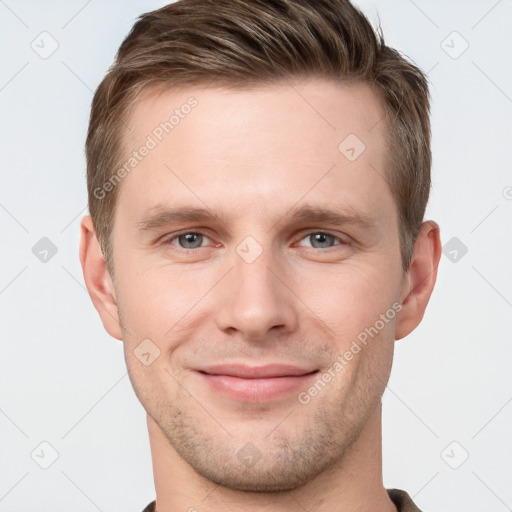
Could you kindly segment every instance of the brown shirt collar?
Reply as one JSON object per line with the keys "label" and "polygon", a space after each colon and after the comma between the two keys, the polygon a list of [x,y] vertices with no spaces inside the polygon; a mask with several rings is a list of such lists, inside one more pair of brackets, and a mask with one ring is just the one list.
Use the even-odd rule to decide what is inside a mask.
{"label": "brown shirt collar", "polygon": [[[398,512],[422,512],[414,503],[407,492],[397,489],[387,489],[388,494],[390,498],[396,506]],[[156,501],[151,501],[142,512],[156,512],[155,509]]]}

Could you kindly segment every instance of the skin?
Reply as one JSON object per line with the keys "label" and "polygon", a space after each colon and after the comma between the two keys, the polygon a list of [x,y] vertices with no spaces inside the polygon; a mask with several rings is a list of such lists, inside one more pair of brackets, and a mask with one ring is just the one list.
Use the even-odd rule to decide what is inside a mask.
{"label": "skin", "polygon": [[[104,326],[111,336],[123,341],[128,372],[136,394],[146,411],[152,454],[158,512],[194,509],[201,511],[271,511],[396,510],[383,487],[381,453],[381,397],[390,374],[395,340],[405,337],[420,323],[435,283],[441,247],[438,224],[428,220],[421,225],[408,273],[401,266],[397,209],[385,178],[386,166],[384,109],[374,92],[365,84],[340,85],[324,80],[304,80],[247,90],[220,88],[147,89],[131,112],[125,146],[128,156],[155,128],[192,95],[199,104],[123,179],[113,222],[115,285],[98,245],[90,215],[82,219],[80,256],[86,285]],[[254,366],[274,362],[291,363],[326,372],[340,354],[346,352],[357,335],[372,325],[395,304],[401,309],[307,405],[300,402],[296,393],[257,403],[233,400],[205,386],[194,369],[203,364],[239,362]],[[155,205],[210,208],[218,216],[207,222],[182,222],[143,232],[135,227]],[[323,222],[291,223],[291,212],[306,205],[366,214],[373,227]],[[352,132],[367,146],[355,161],[350,161],[337,149],[341,141]],[[248,235],[255,239],[263,252],[249,264],[235,250]],[[159,348],[160,355],[146,367],[133,353],[145,338]],[[251,466],[236,455],[250,441],[261,457]],[[192,241],[172,236],[184,232],[204,234]],[[313,233],[332,234],[318,242]]]}

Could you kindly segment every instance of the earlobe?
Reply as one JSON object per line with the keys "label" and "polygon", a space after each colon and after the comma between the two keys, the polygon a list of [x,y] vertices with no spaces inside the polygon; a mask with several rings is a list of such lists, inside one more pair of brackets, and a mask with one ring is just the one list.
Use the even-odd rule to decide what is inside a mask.
{"label": "earlobe", "polygon": [[91,216],[87,215],[82,218],[80,227],[81,231],[80,238],[80,260],[86,286],[92,301],[101,318],[103,324],[108,333],[113,337],[120,340],[122,339],[122,334],[114,286],[96,236]]}
{"label": "earlobe", "polygon": [[425,221],[421,226],[415,242],[410,266],[402,288],[405,295],[402,305],[402,309],[397,317],[395,328],[395,339],[398,340],[408,335],[418,326],[422,319],[435,284],[437,276],[437,271],[442,251],[439,226],[433,221]]}

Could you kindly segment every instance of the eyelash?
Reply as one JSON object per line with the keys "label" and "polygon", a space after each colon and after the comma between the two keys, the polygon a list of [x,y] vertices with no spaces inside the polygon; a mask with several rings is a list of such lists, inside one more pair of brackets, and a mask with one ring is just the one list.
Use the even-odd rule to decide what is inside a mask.
{"label": "eyelash", "polygon": [[[208,239],[209,239],[208,235],[200,231],[185,231],[173,235],[163,241],[163,245],[173,245],[177,249],[186,252],[192,252],[206,247],[188,248],[184,248],[174,244],[172,242],[182,236],[189,234],[200,235]],[[344,240],[340,237],[325,231],[314,230],[308,232],[304,234],[300,240],[301,241],[310,236],[316,234],[321,234],[326,235],[335,239],[341,243],[337,245],[349,245],[349,242]],[[320,249],[313,247],[308,247],[311,249],[315,249],[319,251],[326,251],[330,249],[334,249],[335,246],[326,248]]]}

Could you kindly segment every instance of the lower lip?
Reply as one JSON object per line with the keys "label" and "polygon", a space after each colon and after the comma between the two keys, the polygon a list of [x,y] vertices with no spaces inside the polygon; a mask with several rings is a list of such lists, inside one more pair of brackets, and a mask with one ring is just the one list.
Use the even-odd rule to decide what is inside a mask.
{"label": "lower lip", "polygon": [[299,376],[289,376],[255,379],[247,379],[224,375],[212,375],[199,372],[199,374],[207,383],[211,388],[233,399],[241,401],[260,402],[271,400],[290,393],[295,392],[307,385],[317,372]]}

